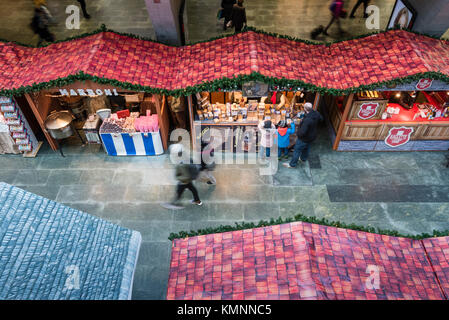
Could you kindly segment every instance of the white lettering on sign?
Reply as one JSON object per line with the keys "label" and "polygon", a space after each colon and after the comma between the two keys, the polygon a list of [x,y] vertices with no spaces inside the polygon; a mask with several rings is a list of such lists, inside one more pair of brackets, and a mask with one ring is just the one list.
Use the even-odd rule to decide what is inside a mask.
{"label": "white lettering on sign", "polygon": [[75,90],[73,89],[67,90],[69,89],[59,89],[60,94],[63,96],[100,96],[104,95],[109,96],[118,96],[118,93],[116,89],[103,89],[105,90],[100,89],[96,89],[95,91],[92,89],[79,89]]}
{"label": "white lettering on sign", "polygon": [[399,127],[401,128],[391,128],[385,140],[385,143],[389,146],[394,148],[405,144],[410,140],[411,134],[414,132],[413,128],[403,127]]}

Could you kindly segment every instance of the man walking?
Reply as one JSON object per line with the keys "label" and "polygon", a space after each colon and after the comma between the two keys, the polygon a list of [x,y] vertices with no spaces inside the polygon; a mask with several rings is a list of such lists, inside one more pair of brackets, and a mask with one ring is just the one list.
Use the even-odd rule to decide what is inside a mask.
{"label": "man walking", "polygon": [[[194,198],[191,203],[196,205],[201,206],[202,202],[199,197],[198,192],[194,185],[193,186],[193,182],[198,176],[200,171],[197,165],[193,164],[188,161],[185,164],[181,161],[176,167],[175,172],[175,176],[178,182],[177,185],[175,200],[171,203],[165,203],[161,204],[164,208],[178,210],[176,209],[181,209],[184,207],[179,205],[179,201],[185,189],[189,189],[192,193]],[[172,155],[176,155],[181,158],[184,151],[184,147],[180,144],[175,144],[170,147],[170,152]]]}
{"label": "man walking", "polygon": [[321,114],[317,111],[313,110],[313,107],[311,103],[307,102],[304,106],[305,115],[300,124],[298,128],[297,133],[298,138],[295,145],[294,150],[293,157],[290,162],[283,163],[283,167],[292,168],[296,167],[299,159],[303,162],[307,160],[310,148],[311,143],[316,139],[317,135],[317,131],[318,123],[323,120]]}

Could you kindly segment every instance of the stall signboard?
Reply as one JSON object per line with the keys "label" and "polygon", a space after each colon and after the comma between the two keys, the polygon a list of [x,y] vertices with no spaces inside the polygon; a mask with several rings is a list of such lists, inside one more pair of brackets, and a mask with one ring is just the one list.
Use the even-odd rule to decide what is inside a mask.
{"label": "stall signboard", "polygon": [[242,85],[242,93],[244,97],[263,97],[268,96],[268,92],[269,88],[268,84],[262,82],[254,81],[250,81],[245,83]]}
{"label": "stall signboard", "polygon": [[406,84],[397,85],[393,86],[383,87],[375,90],[380,91],[417,91],[415,90],[422,91],[444,91],[449,90],[449,83],[438,80],[427,79],[423,78],[418,81]]}
{"label": "stall signboard", "polygon": [[369,119],[376,115],[378,110],[379,104],[378,102],[368,102],[360,105],[358,115],[359,118],[365,120]]}
{"label": "stall signboard", "polygon": [[92,97],[105,95],[106,96],[117,96],[119,95],[117,91],[117,89],[94,89],[86,88],[84,89],[59,89],[60,94],[63,96],[88,96]]}
{"label": "stall signboard", "polygon": [[389,130],[389,133],[385,139],[385,143],[389,146],[393,148],[398,147],[404,145],[409,142],[411,135],[413,132],[413,128],[409,127],[394,127]]}

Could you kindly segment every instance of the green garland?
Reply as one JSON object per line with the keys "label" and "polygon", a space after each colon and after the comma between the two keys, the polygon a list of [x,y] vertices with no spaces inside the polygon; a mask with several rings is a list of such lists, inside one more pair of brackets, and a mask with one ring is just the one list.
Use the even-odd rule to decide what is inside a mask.
{"label": "green garland", "polygon": [[291,218],[284,218],[280,217],[276,219],[273,218],[268,221],[261,220],[258,224],[244,222],[235,224],[234,226],[230,225],[223,225],[213,228],[200,229],[196,231],[192,230],[188,232],[182,231],[178,233],[171,233],[168,238],[171,241],[178,239],[210,234],[219,233],[249,229],[295,222],[304,222],[316,224],[333,227],[341,228],[372,233],[397,237],[401,237],[419,240],[434,237],[449,236],[449,230],[441,231],[433,230],[432,234],[424,233],[417,235],[411,235],[407,234],[405,235],[393,230],[388,230],[371,227],[366,227],[353,224],[347,224],[336,221],[330,221],[326,219],[321,219],[314,217],[309,217],[299,214]]}
{"label": "green garland", "polygon": [[106,78],[94,76],[88,74],[81,71],[79,73],[50,81],[21,87],[17,89],[4,89],[0,90],[0,95],[5,96],[20,96],[24,94],[43,90],[55,87],[62,87],[77,81],[83,81],[90,80],[101,84],[105,84],[132,91],[138,91],[156,94],[160,94],[178,96],[187,96],[204,91],[213,92],[223,90],[237,90],[244,82],[251,81],[258,81],[267,83],[273,87],[285,88],[295,90],[295,88],[301,88],[308,91],[324,94],[338,96],[369,90],[375,90],[385,86],[394,85],[399,85],[413,82],[423,78],[429,78],[449,83],[449,76],[443,74],[439,72],[427,72],[381,82],[344,89],[327,88],[318,86],[298,80],[292,80],[292,79],[268,77],[256,72],[246,75],[241,75],[231,78],[222,78],[207,82],[203,82],[197,85],[184,88],[171,90],[160,88],[154,88]]}

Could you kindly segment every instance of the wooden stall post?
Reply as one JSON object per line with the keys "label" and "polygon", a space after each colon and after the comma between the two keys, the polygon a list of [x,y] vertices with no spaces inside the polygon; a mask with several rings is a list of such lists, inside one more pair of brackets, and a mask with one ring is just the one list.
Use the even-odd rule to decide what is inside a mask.
{"label": "wooden stall post", "polygon": [[317,110],[320,100],[320,94],[317,92],[315,96],[314,102],[313,105],[313,109],[316,110]]}
{"label": "wooden stall post", "polygon": [[57,141],[52,138],[45,127],[44,122],[44,121],[41,116],[40,113],[33,100],[28,93],[25,93],[25,97],[31,108],[36,118],[36,119],[53,151],[55,151],[58,149],[58,145]]}
{"label": "wooden stall post", "polygon": [[350,109],[351,109],[354,96],[354,95],[355,94],[351,93],[348,98],[346,103],[345,107],[340,123],[339,127],[337,132],[335,142],[334,140],[333,150],[337,150],[343,131]]}
{"label": "wooden stall post", "polygon": [[167,105],[166,96],[162,94],[162,106],[161,104],[159,95],[156,95],[156,103],[155,103],[159,119],[159,123],[160,127],[162,143],[163,143],[164,150],[167,150],[168,144],[169,126],[168,109]]}
{"label": "wooden stall post", "polygon": [[193,108],[192,97],[191,95],[187,96],[188,106],[190,125],[190,133],[193,150],[196,150],[196,135],[194,123],[194,119]]}

